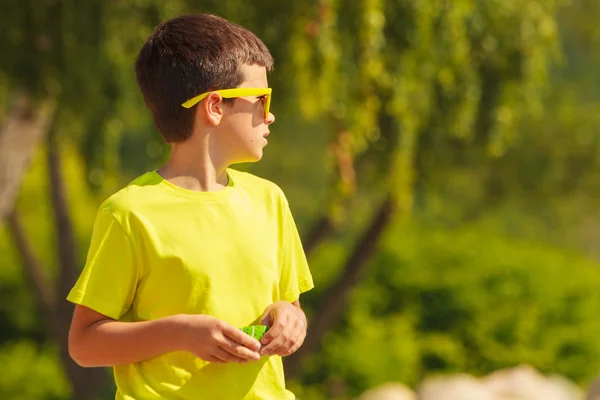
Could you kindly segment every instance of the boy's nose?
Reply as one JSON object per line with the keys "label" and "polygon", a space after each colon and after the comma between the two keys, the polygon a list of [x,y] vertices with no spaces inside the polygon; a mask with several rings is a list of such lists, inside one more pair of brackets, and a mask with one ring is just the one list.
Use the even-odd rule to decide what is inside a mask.
{"label": "boy's nose", "polygon": [[265,121],[266,124],[268,125],[272,124],[275,120],[275,115],[269,112],[268,116]]}

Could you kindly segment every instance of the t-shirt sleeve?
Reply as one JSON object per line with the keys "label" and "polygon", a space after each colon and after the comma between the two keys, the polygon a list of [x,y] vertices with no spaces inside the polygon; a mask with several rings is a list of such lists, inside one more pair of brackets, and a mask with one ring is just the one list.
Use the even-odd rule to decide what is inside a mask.
{"label": "t-shirt sleeve", "polygon": [[139,267],[135,259],[135,253],[130,237],[121,224],[109,210],[102,208],[97,213],[85,266],[76,283],[67,296],[67,300],[73,303],[85,306],[116,320],[120,319],[131,306],[139,278]]}
{"label": "t-shirt sleeve", "polygon": [[314,287],[312,276],[308,264],[297,228],[289,207],[287,200],[283,197],[282,211],[281,242],[281,263],[280,286],[280,292],[281,300],[292,302],[299,299],[300,294],[306,292]]}

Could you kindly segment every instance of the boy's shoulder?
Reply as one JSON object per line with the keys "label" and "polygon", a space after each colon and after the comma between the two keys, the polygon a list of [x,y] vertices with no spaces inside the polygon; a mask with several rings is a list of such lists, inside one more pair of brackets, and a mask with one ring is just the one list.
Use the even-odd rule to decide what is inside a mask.
{"label": "boy's shoulder", "polygon": [[[125,186],[110,196],[102,203],[101,208],[114,215],[123,215],[128,214],[146,205],[151,205],[159,200],[163,196],[158,196],[159,193],[164,193],[161,186],[163,180],[161,176],[154,171],[149,171],[134,179]],[[247,192],[251,196],[261,198],[266,201],[270,200],[279,203],[287,204],[286,196],[280,186],[269,180],[250,173],[228,168],[227,171],[233,181],[235,186]]]}
{"label": "boy's shoulder", "polygon": [[152,199],[154,190],[160,182],[160,176],[152,171],[148,171],[131,181],[122,188],[111,195],[104,200],[100,208],[114,215],[122,215],[130,212],[144,202],[145,199]]}
{"label": "boy's shoulder", "polygon": [[288,207],[288,200],[282,188],[277,184],[269,180],[247,172],[244,172],[232,169],[227,169],[234,182],[234,184],[247,192],[253,197],[258,198],[265,203],[276,204],[280,207]]}
{"label": "boy's shoulder", "polygon": [[253,190],[267,193],[278,196],[284,196],[283,190],[275,183],[271,181],[248,172],[244,172],[230,168],[227,171],[234,181],[234,184],[239,186],[248,190]]}

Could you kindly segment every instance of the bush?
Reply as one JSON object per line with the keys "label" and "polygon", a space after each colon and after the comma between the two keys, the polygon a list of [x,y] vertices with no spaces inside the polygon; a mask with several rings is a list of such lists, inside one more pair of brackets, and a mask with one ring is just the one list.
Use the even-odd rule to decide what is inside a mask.
{"label": "bush", "polygon": [[0,363],[3,367],[0,377],[0,398],[5,399],[52,400],[65,400],[70,398],[70,388],[63,371],[54,348],[49,346],[39,349],[32,341],[21,341],[10,344],[4,344],[0,349]]}
{"label": "bush", "polygon": [[340,328],[326,337],[323,352],[309,359],[305,381],[306,385],[324,378],[344,382],[348,395],[355,395],[367,388],[389,380],[398,380],[413,386],[427,374],[461,371],[479,376],[504,367],[527,363],[543,372],[563,374],[579,383],[590,381],[600,369],[600,321],[596,317],[600,304],[600,270],[597,264],[577,254],[542,245],[514,241],[478,227],[468,227],[456,230],[395,226],[387,235],[364,280],[351,296],[344,322]]}

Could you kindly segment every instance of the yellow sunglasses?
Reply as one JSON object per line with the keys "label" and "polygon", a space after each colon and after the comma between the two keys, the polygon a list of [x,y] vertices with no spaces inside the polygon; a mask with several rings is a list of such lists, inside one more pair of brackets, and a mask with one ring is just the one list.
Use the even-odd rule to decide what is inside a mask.
{"label": "yellow sunglasses", "polygon": [[181,104],[186,108],[190,108],[201,101],[211,93],[218,93],[224,98],[234,98],[248,96],[262,96],[265,120],[269,116],[271,98],[272,88],[235,88],[233,89],[228,89],[216,90],[204,93],[194,97]]}

